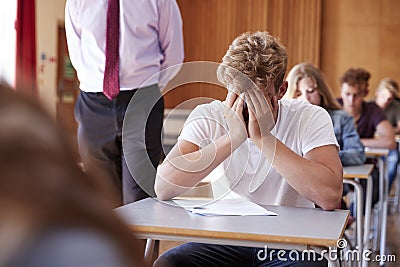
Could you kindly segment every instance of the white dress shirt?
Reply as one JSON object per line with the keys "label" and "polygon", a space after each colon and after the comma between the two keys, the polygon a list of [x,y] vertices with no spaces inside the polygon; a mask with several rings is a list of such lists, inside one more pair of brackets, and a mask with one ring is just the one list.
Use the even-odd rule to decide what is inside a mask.
{"label": "white dress shirt", "polygon": [[[159,76],[159,72],[177,64],[182,63],[184,55],[182,29],[182,21],[178,5],[175,0],[120,0],[120,84],[121,90],[129,90],[157,83],[161,88],[178,72],[179,68],[173,68],[173,71],[164,71]],[[106,32],[107,0],[67,0],[65,11],[65,27],[70,59],[77,72],[81,90],[88,92],[102,92],[105,63],[105,42]]]}

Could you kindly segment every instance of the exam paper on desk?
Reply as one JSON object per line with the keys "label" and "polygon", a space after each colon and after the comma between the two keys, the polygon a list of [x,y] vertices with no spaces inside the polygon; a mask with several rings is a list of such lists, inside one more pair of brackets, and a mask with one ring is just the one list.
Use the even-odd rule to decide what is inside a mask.
{"label": "exam paper on desk", "polygon": [[260,206],[255,203],[243,198],[236,198],[234,199],[223,199],[210,201],[198,200],[174,200],[175,203],[187,210],[193,213],[201,215],[214,216],[275,216],[279,214],[268,210]]}

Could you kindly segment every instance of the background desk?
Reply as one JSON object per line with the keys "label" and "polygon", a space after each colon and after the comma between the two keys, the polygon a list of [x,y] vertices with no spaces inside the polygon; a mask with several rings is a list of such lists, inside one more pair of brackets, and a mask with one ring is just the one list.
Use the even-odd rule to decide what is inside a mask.
{"label": "background desk", "polygon": [[115,210],[131,228],[139,238],[161,240],[186,241],[260,247],[295,249],[302,250],[307,249],[311,246],[324,247],[332,246],[336,247],[338,241],[342,236],[350,213],[344,210],[326,211],[310,208],[298,208],[278,206],[266,206],[266,208],[279,214],[278,216],[203,216],[190,213],[182,208],[161,202],[151,198],[143,200],[120,207]]}
{"label": "background desk", "polygon": [[[380,255],[383,260],[385,254],[386,248],[386,228],[387,224],[388,202],[388,193],[389,195],[388,183],[387,158],[389,153],[389,149],[382,148],[378,148],[366,147],[365,152],[366,157],[371,158],[378,158],[379,170],[379,209],[381,221],[381,223],[374,226],[377,230],[374,237],[374,241],[380,240]],[[374,242],[373,249],[376,250],[376,242]],[[380,261],[380,265],[384,265],[384,261]]]}
{"label": "background desk", "polygon": [[[347,166],[343,168],[343,173],[344,183],[348,183],[354,186],[357,201],[356,206],[357,210],[356,215],[357,237],[357,241],[356,245],[359,249],[361,251],[368,248],[369,235],[370,225],[371,211],[372,191],[373,187],[372,178],[371,174],[374,168],[374,164],[362,164],[364,165],[351,166]],[[364,207],[365,213],[364,223],[364,227],[362,230],[363,215],[362,211],[363,199],[363,190],[361,185],[356,179],[367,179],[366,198]],[[367,266],[367,262],[362,262],[363,266]],[[362,241],[362,234],[364,231],[364,238]]]}

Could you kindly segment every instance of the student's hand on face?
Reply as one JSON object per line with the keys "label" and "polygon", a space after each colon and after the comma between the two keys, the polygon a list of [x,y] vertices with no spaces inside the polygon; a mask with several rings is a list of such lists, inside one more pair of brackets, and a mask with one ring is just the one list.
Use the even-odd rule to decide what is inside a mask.
{"label": "student's hand on face", "polygon": [[234,104],[236,99],[238,95],[234,92],[230,90],[228,90],[228,93],[226,98],[224,102],[226,106],[229,106],[227,107],[232,108],[233,104]]}
{"label": "student's hand on face", "polygon": [[234,93],[229,91],[227,97],[225,101],[226,108],[224,111],[224,117],[226,122],[228,126],[229,135],[231,139],[234,148],[238,147],[242,143],[247,139],[247,133],[243,116],[244,93],[238,95]]}
{"label": "student's hand on face", "polygon": [[246,101],[249,108],[249,121],[248,130],[250,139],[256,144],[261,142],[264,137],[269,136],[271,131],[275,124],[275,118],[278,112],[278,103],[276,95],[271,96],[264,93],[260,90],[253,90],[246,93]]}

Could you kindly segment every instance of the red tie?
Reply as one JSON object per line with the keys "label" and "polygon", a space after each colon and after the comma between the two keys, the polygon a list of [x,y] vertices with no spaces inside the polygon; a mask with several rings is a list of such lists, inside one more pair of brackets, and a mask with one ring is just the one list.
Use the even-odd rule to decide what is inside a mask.
{"label": "red tie", "polygon": [[106,38],[105,67],[103,85],[103,92],[106,97],[111,100],[115,98],[119,93],[120,89],[119,78],[119,31],[120,27],[119,22],[119,0],[108,0],[107,19]]}

